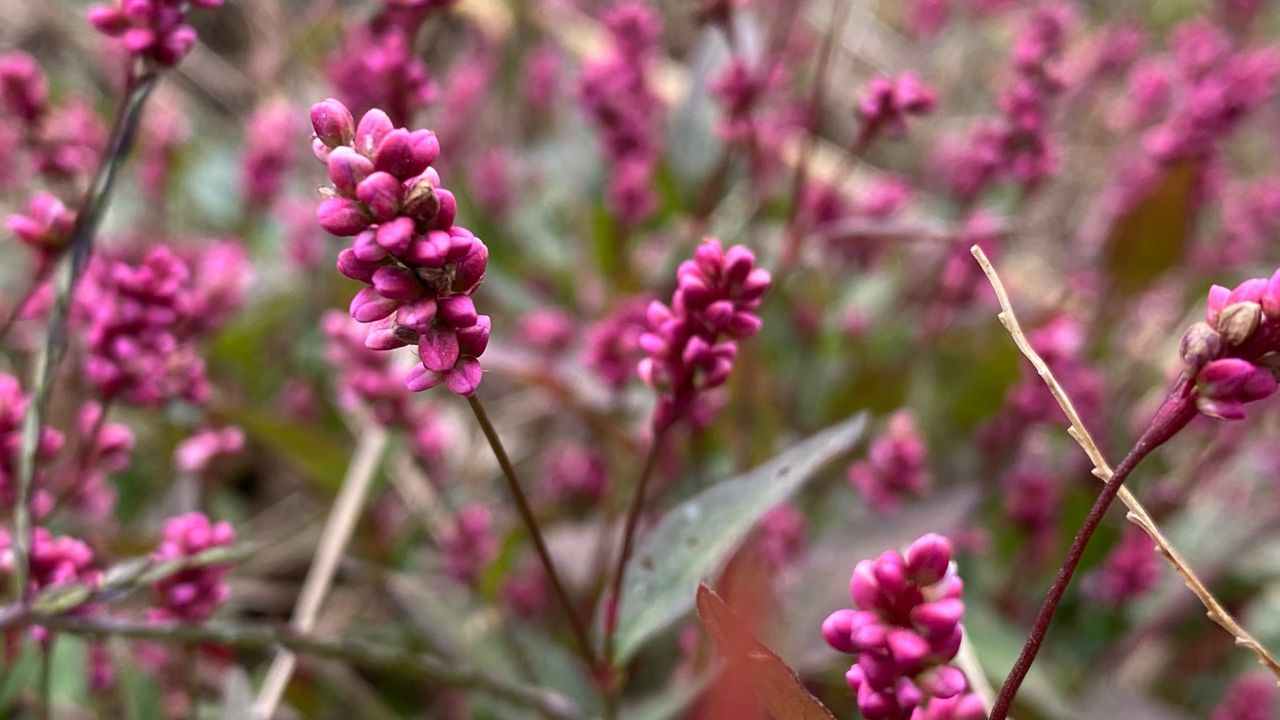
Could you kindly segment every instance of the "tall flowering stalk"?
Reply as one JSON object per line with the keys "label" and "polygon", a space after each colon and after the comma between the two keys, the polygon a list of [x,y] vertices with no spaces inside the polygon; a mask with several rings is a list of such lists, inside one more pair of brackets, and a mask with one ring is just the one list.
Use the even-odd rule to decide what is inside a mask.
{"label": "tall flowering stalk", "polygon": [[405,379],[407,389],[417,392],[442,384],[457,395],[464,395],[494,452],[556,594],[568,618],[583,658],[590,667],[596,664],[587,633],[559,577],[535,517],[499,437],[475,393],[484,375],[479,360],[488,345],[491,323],[488,315],[479,315],[472,297],[484,277],[489,254],[486,245],[466,228],[455,225],[456,201],[431,165],[440,155],[440,144],[432,130],[395,128],[386,113],[376,108],[367,111],[357,125],[349,109],[337,99],[327,99],[311,109],[315,156],[327,165],[332,186],[317,210],[318,223],[334,235],[353,237],[352,243],[338,255],[338,271],[367,285],[351,300],[350,315],[358,322],[371,324],[364,345],[371,350],[386,351],[416,343],[420,362]]}
{"label": "tall flowering stalk", "polygon": [[769,271],[756,266],[754,254],[742,244],[725,249],[718,239],[708,237],[695,251],[693,258],[681,263],[677,271],[677,285],[669,305],[656,300],[651,302],[646,311],[647,331],[638,340],[646,355],[638,364],[638,374],[658,395],[651,421],[653,439],[627,514],[621,548],[606,600],[605,625],[605,659],[610,662],[625,575],[647,490],[664,438],[673,425],[684,419],[701,426],[709,422],[717,407],[710,394],[725,383],[732,371],[739,341],[756,335],[763,324],[757,312],[772,281]]}
{"label": "tall flowering stalk", "polygon": [[[1121,490],[1124,481],[1147,455],[1177,434],[1199,414],[1227,420],[1244,419],[1244,405],[1273,395],[1278,385],[1269,361],[1280,348],[1280,269],[1270,278],[1249,279],[1232,290],[1216,285],[1209,292],[1205,321],[1191,326],[1181,340],[1181,354],[1185,366],[1134,446],[1112,473],[1081,526],[1038,613],[1030,633],[993,706],[990,720],[1005,720],[1019,688],[1039,652],[1058,605],[1074,575],[1084,551],[1110,505]],[[1233,622],[1210,597],[1206,602],[1213,617],[1235,634]],[[995,282],[994,272],[980,249],[974,248],[974,255]],[[1007,301],[1002,285],[995,285],[1003,306]],[[1018,333],[1019,343],[1027,342]]]}
{"label": "tall flowering stalk", "polygon": [[[128,5],[96,6],[89,13],[89,21],[105,34],[121,37],[129,55],[129,70],[123,99],[117,111],[105,152],[78,211],[66,243],[69,251],[56,278],[54,304],[50,314],[46,339],[37,359],[32,383],[33,395],[24,420],[17,496],[14,507],[13,574],[15,592],[20,601],[26,597],[31,527],[29,500],[36,470],[42,424],[51,391],[52,380],[67,347],[67,322],[74,289],[92,254],[95,235],[108,206],[117,174],[131,150],[143,109],[164,68],[176,64],[195,42],[195,32],[184,22],[186,5],[172,0],[142,0]],[[200,4],[211,7],[221,4],[219,0],[205,0]]]}

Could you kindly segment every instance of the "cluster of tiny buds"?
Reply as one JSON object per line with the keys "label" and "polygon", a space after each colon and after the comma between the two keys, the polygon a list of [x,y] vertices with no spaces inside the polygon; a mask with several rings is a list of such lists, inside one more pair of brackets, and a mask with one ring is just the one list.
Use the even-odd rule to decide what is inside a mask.
{"label": "cluster of tiny buds", "polygon": [[867,459],[853,464],[848,470],[848,480],[871,505],[880,510],[891,510],[898,507],[903,497],[924,495],[929,486],[929,480],[925,443],[918,430],[913,416],[909,410],[900,410],[891,415],[884,433],[871,443]]}
{"label": "cluster of tiny buds", "polygon": [[1155,551],[1152,540],[1139,528],[1130,526],[1100,567],[1085,579],[1085,590],[1093,598],[1105,604],[1118,605],[1134,600],[1154,589],[1159,580],[1162,565]]}
{"label": "cluster of tiny buds", "polygon": [[593,505],[601,500],[607,492],[609,484],[605,461],[597,452],[584,445],[575,443],[561,445],[553,450],[546,459],[545,476],[545,489],[548,495],[557,502]]}
{"label": "cluster of tiny buds", "polygon": [[[229,565],[218,564],[184,569],[160,581],[153,587],[153,606],[149,613],[150,620],[200,622],[209,618],[229,597],[230,591],[225,579],[230,569]],[[234,544],[235,530],[226,522],[213,523],[204,515],[196,511],[170,518],[165,524],[162,543],[153,554],[154,561],[161,562],[185,559],[215,548]]]}
{"label": "cluster of tiny buds", "polygon": [[1205,321],[1197,323],[1187,330],[1181,341],[1180,352],[1189,374],[1194,380],[1196,405],[1201,413],[1221,419],[1236,420],[1245,417],[1244,404],[1269,397],[1277,388],[1273,359],[1280,348],[1280,269],[1270,279],[1256,278],[1245,281],[1232,290],[1215,284],[1209,291]]}
{"label": "cluster of tiny buds", "polygon": [[877,76],[871,80],[858,102],[857,111],[862,123],[856,143],[860,147],[864,147],[885,130],[896,135],[905,132],[907,116],[923,116],[931,112],[936,104],[936,92],[926,85],[913,72],[904,72],[895,78],[884,76]]}
{"label": "cluster of tiny buds", "polygon": [[855,608],[839,610],[831,614],[821,626],[825,640],[836,650],[858,656],[845,678],[857,694],[858,708],[866,720],[918,720],[923,717],[948,717],[939,713],[928,715],[930,700],[944,700],[962,695],[969,686],[963,672],[949,663],[959,651],[963,633],[961,623],[964,614],[963,585],[954,568],[951,542],[941,535],[929,534],[914,541],[903,554],[890,549],[874,560],[859,561],[850,580],[850,594]]}
{"label": "cluster of tiny buds", "polygon": [[62,201],[52,194],[42,191],[33,195],[25,212],[11,214],[6,221],[7,228],[25,244],[35,251],[39,263],[46,264],[59,254],[69,238],[75,222],[75,213],[67,208]]}
{"label": "cluster of tiny buds", "polygon": [[443,383],[454,393],[470,396],[480,384],[482,372],[478,359],[487,346],[491,325],[488,315],[478,315],[472,296],[485,274],[489,252],[483,242],[466,229],[453,224],[457,203],[431,166],[441,148],[432,131],[395,128],[386,113],[375,108],[367,112],[357,126],[347,107],[331,98],[313,106],[310,114],[315,134],[313,148],[318,158],[327,164],[333,186],[316,211],[320,225],[335,235],[354,237],[352,244],[338,255],[339,272],[367,284],[351,301],[350,315],[360,323],[375,323],[364,342],[372,349],[386,350],[417,343],[422,363],[408,377],[407,386],[415,392]]}
{"label": "cluster of tiny buds", "polygon": [[661,431],[687,415],[699,420],[706,403],[705,393],[723,384],[730,375],[737,352],[737,340],[749,338],[760,330],[762,322],[757,312],[771,283],[770,272],[756,266],[754,254],[744,246],[736,245],[725,250],[718,239],[708,237],[695,251],[693,259],[682,262],[677,271],[677,286],[670,306],[654,300],[645,311],[649,331],[640,337],[640,343],[647,356],[639,362],[638,371],[644,381],[660,393],[654,414],[653,426]]}
{"label": "cluster of tiny buds", "polygon": [[120,39],[125,49],[133,56],[145,58],[164,66],[176,65],[195,45],[197,38],[195,30],[185,22],[188,3],[205,8],[215,8],[223,5],[223,0],[116,0],[112,3],[93,5],[88,12],[88,21],[103,34]]}

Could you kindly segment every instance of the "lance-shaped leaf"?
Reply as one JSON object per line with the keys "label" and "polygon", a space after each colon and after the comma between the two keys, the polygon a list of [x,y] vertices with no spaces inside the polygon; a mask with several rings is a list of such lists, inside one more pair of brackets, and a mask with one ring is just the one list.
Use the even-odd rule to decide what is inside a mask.
{"label": "lance-shaped leaf", "polygon": [[781,453],[772,460],[742,476],[720,482],[671,509],[647,535],[630,562],[623,591],[617,631],[615,661],[622,664],[647,641],[690,611],[697,584],[720,568],[759,521],[771,509],[788,498],[823,467],[852,448],[861,436],[866,424],[865,414],[861,414],[820,432]]}
{"label": "lance-shaped leaf", "polygon": [[773,718],[792,720],[835,720],[835,716],[807,690],[793,669],[753,636],[749,627],[736,616],[723,599],[703,583],[697,590],[697,613],[704,627],[728,662],[730,672],[743,673],[763,706]]}

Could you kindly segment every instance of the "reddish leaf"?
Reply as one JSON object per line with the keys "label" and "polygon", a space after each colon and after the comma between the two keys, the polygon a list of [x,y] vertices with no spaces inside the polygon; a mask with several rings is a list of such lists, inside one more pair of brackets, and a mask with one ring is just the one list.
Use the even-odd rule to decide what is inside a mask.
{"label": "reddish leaf", "polygon": [[748,677],[759,701],[776,720],[835,720],[835,716],[806,689],[793,669],[767,647],[755,638],[748,627],[713,590],[702,583],[697,590],[696,604],[699,618],[720,651],[729,660],[731,672],[743,673]]}

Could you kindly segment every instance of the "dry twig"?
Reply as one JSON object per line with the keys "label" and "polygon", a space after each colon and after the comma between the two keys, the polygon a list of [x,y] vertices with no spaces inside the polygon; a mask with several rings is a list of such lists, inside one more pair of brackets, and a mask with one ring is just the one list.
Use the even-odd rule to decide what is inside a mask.
{"label": "dry twig", "polygon": [[[1128,489],[1121,487],[1118,495],[1128,510],[1126,518],[1150,537],[1156,549],[1174,568],[1186,585],[1204,606],[1208,617],[1234,637],[1235,644],[1246,648],[1254,654],[1260,664],[1272,673],[1280,684],[1280,662],[1229,613],[1199,578],[1182,555],[1164,535],[1148,512]],[[1070,399],[1045,362],[1031,346],[1022,330],[1012,307],[1006,290],[996,271],[982,249],[975,245],[971,252],[988,278],[1001,308],[998,318],[1022,353],[1032,364],[1069,420],[1068,434],[1079,444],[1094,465],[1093,474],[1106,484],[1112,476],[1112,469],[1079,416]]]}

